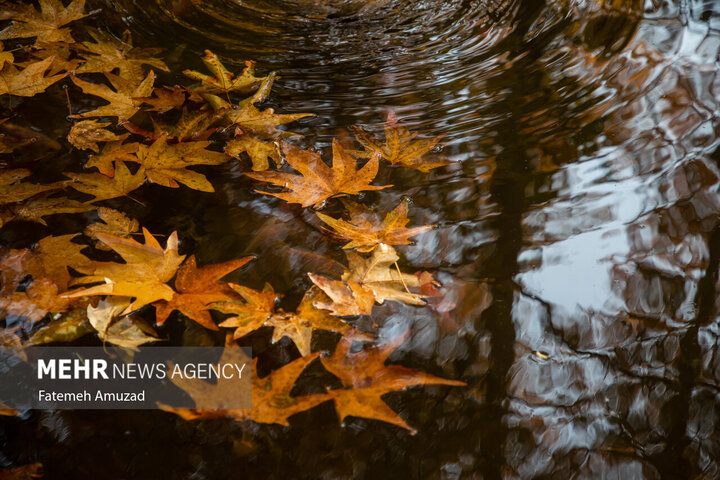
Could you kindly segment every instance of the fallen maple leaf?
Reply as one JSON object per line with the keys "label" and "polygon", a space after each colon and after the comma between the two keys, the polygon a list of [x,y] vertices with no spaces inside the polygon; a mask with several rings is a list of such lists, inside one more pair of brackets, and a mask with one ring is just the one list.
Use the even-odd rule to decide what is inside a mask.
{"label": "fallen maple leaf", "polygon": [[397,365],[386,366],[385,362],[390,354],[406,340],[406,335],[397,337],[383,345],[366,348],[356,353],[351,353],[352,339],[342,338],[331,356],[322,358],[323,366],[340,380],[345,388],[332,390],[328,392],[332,397],[341,423],[349,416],[374,419],[393,424],[416,433],[407,423],[382,400],[382,395],[417,385],[440,385],[465,386],[464,382],[445,379],[412,369]]}
{"label": "fallen maple leaf", "polygon": [[212,330],[218,330],[217,326],[212,320],[209,311],[213,302],[233,301],[235,296],[234,292],[227,284],[219,282],[221,278],[248,263],[254,257],[246,257],[217,264],[207,265],[197,269],[195,257],[192,255],[187,258],[178,271],[175,283],[176,292],[169,301],[162,300],[156,303],[156,323],[162,325],[172,311],[177,310],[192,320],[205,327]]}
{"label": "fallen maple leaf", "polygon": [[233,338],[237,339],[242,337],[263,326],[265,322],[274,312],[274,306],[277,299],[281,296],[276,294],[270,284],[266,284],[263,290],[259,291],[237,284],[229,283],[230,288],[242,297],[245,302],[229,301],[214,303],[211,308],[220,312],[235,315],[223,321],[219,326],[227,328],[236,328]]}
{"label": "fallen maple leaf", "polygon": [[356,161],[353,157],[346,153],[338,141],[333,140],[333,167],[329,167],[324,163],[318,153],[300,149],[288,144],[283,144],[283,151],[288,164],[302,174],[298,175],[274,171],[246,173],[251,178],[287,188],[289,192],[274,193],[262,191],[257,192],[277,197],[290,203],[300,203],[304,208],[312,205],[317,206],[327,199],[337,195],[356,194],[363,191],[384,189],[392,185],[378,186],[370,185],[378,172],[378,157],[372,157],[360,170],[356,169]]}
{"label": "fallen maple leaf", "polygon": [[140,101],[144,104],[150,105],[150,108],[146,108],[144,110],[164,113],[173,109],[178,109],[183,106],[186,100],[185,90],[178,87],[169,87],[165,86],[161,88],[155,88],[153,92],[153,96],[135,98],[135,100]]}
{"label": "fallen maple leaf", "polygon": [[228,142],[225,148],[225,153],[230,156],[237,158],[244,152],[248,155],[252,163],[252,170],[257,171],[263,171],[268,170],[269,166],[268,159],[272,159],[276,165],[280,165],[282,159],[279,147],[277,142],[265,141],[249,134],[243,134]]}
{"label": "fallen maple leaf", "polygon": [[115,162],[122,161],[127,161],[138,162],[137,158],[135,154],[138,150],[140,145],[139,143],[122,143],[128,135],[121,135],[121,140],[108,143],[104,145],[102,151],[97,155],[91,155],[86,163],[85,167],[88,168],[96,167],[104,176],[113,177],[115,173]]}
{"label": "fallen maple leaf", "polygon": [[86,204],[77,201],[62,197],[55,198],[34,198],[22,204],[13,207],[7,212],[0,213],[0,219],[5,223],[15,220],[34,222],[47,225],[43,217],[58,214],[64,214],[81,213],[89,210],[92,208]]}
{"label": "fallen maple leaf", "polygon": [[123,162],[118,160],[115,164],[114,177],[109,177],[100,173],[83,173],[63,172],[64,175],[74,180],[74,182],[69,184],[70,187],[80,192],[85,193],[94,197],[90,202],[95,202],[124,196],[138,188],[145,182],[145,173],[142,167],[133,175],[128,168]]}
{"label": "fallen maple leaf", "polygon": [[261,84],[266,77],[255,77],[255,62],[249,61],[245,63],[245,67],[241,75],[236,77],[226,69],[218,57],[209,50],[205,50],[205,56],[201,59],[213,76],[190,70],[184,70],[183,73],[188,77],[201,83],[201,86],[194,90],[199,93],[209,93],[213,94],[240,91],[247,91]]}
{"label": "fallen maple leaf", "polygon": [[87,318],[87,312],[85,307],[74,309],[64,313],[50,321],[50,323],[37,330],[28,340],[25,344],[25,346],[39,345],[56,342],[71,342],[85,335],[94,331]]}
{"label": "fallen maple leaf", "polygon": [[357,140],[364,148],[365,152],[353,152],[366,157],[378,155],[392,164],[397,164],[426,172],[434,168],[447,165],[447,162],[429,162],[423,161],[422,157],[436,146],[442,137],[440,136],[429,139],[416,139],[417,133],[411,132],[406,128],[399,125],[395,113],[391,111],[388,115],[385,130],[385,141],[381,142],[376,138],[359,128],[353,128]]}
{"label": "fallen maple leaf", "polygon": [[[104,207],[98,207],[97,212],[99,217],[103,223],[94,223],[86,227],[84,233],[90,237],[97,240],[97,233],[102,233],[124,238],[128,237],[139,230],[139,222],[116,210]],[[110,250],[110,247],[98,240],[96,248],[103,250]]]}
{"label": "fallen maple leaf", "polygon": [[310,354],[312,333],[317,330],[333,331],[360,340],[372,340],[371,336],[355,331],[353,327],[338,318],[331,316],[328,312],[315,307],[314,303],[322,293],[315,287],[307,291],[295,312],[286,312],[280,311],[265,321],[265,325],[274,327],[271,343],[277,343],[281,338],[286,336],[291,339],[303,356]]}
{"label": "fallen maple leaf", "polygon": [[[298,413],[312,408],[330,399],[329,394],[315,394],[295,397],[290,395],[297,379],[308,364],[318,356],[319,352],[296,359],[260,379],[257,370],[257,359],[253,360],[252,370],[251,409],[207,410],[175,409],[160,405],[163,410],[177,414],[186,420],[229,417],[239,421],[251,420],[259,423],[289,425],[288,418]],[[228,382],[236,382],[236,380],[219,379],[216,384],[210,384],[201,380],[179,379],[172,378],[173,383],[183,389],[199,404],[206,398],[215,402],[217,398],[222,398],[223,391],[232,391],[233,384],[229,384],[229,388],[225,386]],[[236,353],[235,357],[224,354],[220,361],[234,362],[241,353]],[[228,347],[225,351],[232,350],[242,350],[236,347]]]}
{"label": "fallen maple leaf", "polygon": [[343,238],[350,241],[342,248],[347,249],[355,249],[360,252],[370,252],[381,244],[394,245],[406,245],[411,244],[409,238],[432,229],[432,225],[410,228],[405,228],[408,222],[408,201],[404,200],[381,220],[378,215],[364,208],[347,203],[351,208],[351,219],[347,221],[333,218],[318,212],[316,214],[320,219],[331,227]]}
{"label": "fallen maple leaf", "polygon": [[31,321],[41,320],[48,312],[60,313],[67,310],[73,303],[67,299],[62,298],[57,294],[67,288],[71,278],[67,267],[80,268],[90,265],[90,261],[80,252],[86,246],[70,242],[75,234],[43,238],[32,249],[10,250],[0,258],[0,311],[7,315],[25,316]]}
{"label": "fallen maple leaf", "polygon": [[75,123],[72,127],[67,137],[68,140],[72,145],[81,150],[89,149],[97,153],[99,152],[98,142],[111,142],[125,139],[128,135],[120,136],[104,128],[112,124],[109,122],[99,122],[96,120],[85,120]]}
{"label": "fallen maple leaf", "polygon": [[61,188],[56,185],[42,185],[22,182],[23,179],[31,175],[31,171],[24,169],[14,169],[0,172],[0,205],[22,201],[32,197],[39,193]]}
{"label": "fallen maple leaf", "polygon": [[141,345],[159,340],[154,330],[141,319],[130,315],[123,316],[122,312],[130,306],[130,297],[109,297],[100,301],[96,307],[89,305],[87,309],[87,317],[93,328],[97,331],[99,338],[105,342],[127,348],[134,349]]}
{"label": "fallen maple leaf", "polygon": [[243,100],[235,107],[218,96],[207,94],[203,95],[207,102],[221,115],[244,132],[259,134],[272,137],[277,136],[292,136],[296,134],[276,129],[277,127],[314,114],[309,113],[289,114],[276,114],[273,109],[260,110],[255,106],[266,99],[269,94],[276,75],[271,72],[264,80],[253,96]]}
{"label": "fallen maple leaf", "polygon": [[208,141],[188,142],[168,144],[167,137],[162,136],[150,146],[140,145],[137,154],[137,160],[142,166],[147,179],[151,182],[177,189],[181,183],[192,189],[208,192],[214,192],[214,188],[203,174],[186,169],[186,167],[198,165],[219,165],[230,159],[222,153],[205,149],[212,143]]}
{"label": "fallen maple leaf", "polygon": [[45,76],[45,72],[50,67],[54,57],[49,57],[47,59],[33,63],[27,66],[22,70],[17,69],[13,64],[6,63],[0,71],[0,95],[7,94],[19,96],[30,97],[45,91],[46,88],[65,77],[65,74],[61,74]]}
{"label": "fallen maple leaf", "polygon": [[46,42],[64,42],[73,43],[74,41],[68,28],[61,28],[69,23],[87,16],[84,12],[85,0],[74,0],[65,8],[59,0],[39,0],[40,9],[39,13],[31,4],[12,5],[8,2],[4,2],[0,11],[0,20],[13,19],[12,23],[0,33],[0,40],[35,37]]}
{"label": "fallen maple leaf", "polygon": [[314,306],[321,309],[330,310],[334,315],[341,316],[370,315],[375,299],[373,291],[351,280],[346,283],[311,273],[307,273],[313,283],[323,291],[330,299],[331,303],[320,300],[314,301]]}
{"label": "fallen maple leaf", "polygon": [[143,81],[138,85],[111,73],[104,74],[116,91],[111,90],[107,85],[87,82],[73,76],[71,80],[86,93],[103,98],[109,102],[109,104],[81,114],[71,116],[75,118],[98,117],[102,116],[115,117],[128,120],[141,109],[142,101],[136,98],[141,97],[146,97],[152,92],[155,79],[154,71],[150,71]]}
{"label": "fallen maple leaf", "polygon": [[123,41],[107,33],[96,30],[89,33],[96,42],[83,42],[81,54],[85,61],[76,71],[76,73],[110,73],[118,68],[118,75],[134,85],[139,85],[144,77],[143,65],[149,65],[158,70],[169,71],[167,65],[161,60],[152,56],[160,53],[163,49],[146,49],[134,47],[128,31]]}
{"label": "fallen maple leaf", "polygon": [[143,228],[145,245],[134,240],[96,232],[97,238],[114,250],[127,262],[123,264],[112,262],[92,262],[92,265],[75,268],[86,276],[76,279],[75,284],[85,283],[104,282],[103,284],[75,290],[64,294],[66,298],[97,295],[105,295],[135,297],[134,301],[125,309],[124,314],[129,313],[147,304],[160,300],[171,300],[175,291],[166,283],[175,275],[177,269],[185,256],[178,254],[178,240],[176,231],[169,237],[164,250],[149,231]]}
{"label": "fallen maple leaf", "polygon": [[419,276],[401,273],[396,265],[399,257],[393,248],[381,243],[370,258],[365,258],[353,252],[346,252],[349,264],[349,270],[342,276],[342,280],[348,282],[354,281],[372,291],[376,302],[381,304],[387,299],[395,300],[410,304],[419,305],[425,305],[422,295],[411,293],[407,288],[412,287],[421,287]]}

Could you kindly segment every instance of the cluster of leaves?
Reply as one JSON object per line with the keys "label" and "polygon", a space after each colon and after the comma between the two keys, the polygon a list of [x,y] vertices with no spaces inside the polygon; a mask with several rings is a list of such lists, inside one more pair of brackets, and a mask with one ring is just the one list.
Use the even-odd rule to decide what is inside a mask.
{"label": "cluster of leaves", "polygon": [[[0,250],[0,315],[25,318],[35,332],[28,337],[20,327],[0,330],[1,344],[19,346],[73,340],[92,332],[105,342],[131,348],[162,339],[141,314],[154,306],[156,325],[162,325],[174,311],[209,330],[229,329],[229,345],[262,327],[273,327],[272,343],[288,336],[303,356],[261,379],[254,368],[253,409],[244,411],[177,411],[184,419],[223,416],[266,423],[287,424],[287,417],[332,399],[341,420],[348,416],[368,417],[411,428],[380,399],[385,393],[420,384],[461,384],[384,362],[405,337],[351,354],[352,341],[374,341],[371,334],[353,329],[352,317],[372,314],[373,306],[388,300],[423,306],[423,293],[435,282],[430,273],[406,274],[399,269],[396,245],[409,245],[411,238],[430,229],[430,225],[408,228],[409,203],[405,200],[390,212],[378,213],[347,198],[352,195],[391,187],[373,185],[381,162],[426,171],[444,164],[423,159],[440,139],[420,139],[399,124],[394,114],[388,115],[384,141],[356,128],[355,135],[363,150],[354,150],[335,139],[330,167],[319,153],[293,145],[301,137],[280,127],[310,114],[281,114],[260,106],[269,94],[276,75],[256,76],[254,63],[248,61],[240,74],[231,73],[210,50],[202,59],[209,73],[185,70],[190,86],[156,86],[156,71],[168,71],[159,50],[134,47],[128,33],[121,39],[95,29],[86,29],[84,42],[70,26],[85,17],[84,0],[74,0],[66,7],[58,0],[39,0],[40,11],[31,5],[0,4],[0,20],[11,20],[0,36],[0,98],[33,97],[62,80],[77,87],[74,91],[108,103],[70,114],[74,122],[66,135],[67,144],[86,153],[85,172],[64,172],[64,178],[47,184],[31,180],[33,171],[13,165],[0,171],[0,227],[18,221],[44,223],[49,215],[96,213],[99,221],[74,234],[45,237],[28,249]],[[183,186],[202,192],[215,192],[210,180],[192,167],[250,160],[249,178],[274,186],[257,192],[317,210],[316,215],[334,237],[344,242],[348,266],[339,280],[307,272],[311,285],[294,312],[275,308],[279,295],[270,284],[260,291],[222,279],[247,264],[252,256],[199,267],[193,255],[180,255],[177,231],[168,236],[164,247],[147,229],[121,211],[101,205],[109,200],[127,196],[148,182],[174,189]],[[331,355],[320,359],[325,369],[340,380],[344,388],[299,398],[289,395],[304,368],[320,354],[311,352],[311,337],[316,330],[336,332],[342,339]],[[16,160],[27,146],[61,149],[60,143],[32,135],[2,118],[0,153]],[[319,212],[333,197],[343,197],[346,218],[335,218]],[[196,399],[223,385],[182,384]],[[220,149],[221,131],[235,133]],[[116,260],[99,261],[103,250]],[[47,324],[36,330],[32,324],[50,318]],[[226,315],[219,325],[213,318]]]}

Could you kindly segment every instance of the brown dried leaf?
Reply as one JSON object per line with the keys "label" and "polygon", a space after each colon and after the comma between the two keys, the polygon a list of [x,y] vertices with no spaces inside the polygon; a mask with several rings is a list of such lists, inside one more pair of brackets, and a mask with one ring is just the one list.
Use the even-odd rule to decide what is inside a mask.
{"label": "brown dried leaf", "polygon": [[126,348],[134,349],[139,346],[151,342],[158,341],[156,332],[140,318],[130,315],[123,316],[122,312],[127,309],[130,303],[130,297],[109,297],[100,301],[97,307],[87,306],[87,317],[89,322],[97,332],[100,339],[106,342]]}
{"label": "brown dried leaf", "polygon": [[227,328],[235,328],[234,337],[236,339],[240,338],[263,326],[265,322],[274,312],[274,306],[277,299],[281,296],[276,294],[270,284],[266,284],[262,291],[257,291],[241,285],[231,283],[227,284],[238,294],[241,296],[244,302],[235,301],[231,302],[220,302],[212,304],[211,308],[220,312],[234,315],[221,323],[220,326]]}
{"label": "brown dried leaf", "polygon": [[237,158],[243,153],[247,153],[252,163],[252,170],[257,171],[263,171],[268,170],[269,166],[268,159],[272,159],[275,165],[280,165],[282,160],[280,151],[277,142],[264,141],[252,135],[247,134],[243,134],[228,142],[225,148],[225,153],[230,156]]}

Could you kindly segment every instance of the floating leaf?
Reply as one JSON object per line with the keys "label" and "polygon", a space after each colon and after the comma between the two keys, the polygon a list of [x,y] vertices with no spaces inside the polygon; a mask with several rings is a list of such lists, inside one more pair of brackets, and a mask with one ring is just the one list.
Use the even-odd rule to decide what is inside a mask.
{"label": "floating leaf", "polygon": [[74,183],[69,184],[70,187],[80,192],[85,193],[94,197],[90,202],[95,202],[124,196],[140,187],[145,181],[145,172],[141,167],[134,175],[122,161],[115,161],[114,177],[109,177],[100,173],[82,173],[64,172],[64,175],[74,180]]}
{"label": "floating leaf", "polygon": [[288,144],[283,144],[283,149],[288,163],[302,175],[297,175],[274,171],[247,173],[250,178],[288,188],[289,192],[274,193],[261,191],[259,193],[275,196],[290,203],[298,203],[305,207],[318,205],[329,198],[337,195],[354,194],[370,190],[380,190],[390,186],[376,186],[370,185],[378,171],[378,157],[372,157],[360,170],[356,169],[356,160],[346,153],[338,141],[334,139],[333,146],[333,166],[329,167],[323,162],[319,154],[298,148]]}
{"label": "floating leaf", "polygon": [[142,166],[148,181],[168,187],[178,188],[181,183],[192,189],[208,192],[214,192],[214,189],[205,176],[197,172],[187,169],[187,167],[198,165],[216,165],[224,163],[229,159],[223,153],[211,151],[206,149],[212,142],[206,141],[168,144],[167,137],[163,136],[149,146],[141,145],[137,153],[137,160]]}
{"label": "floating leaf", "polygon": [[74,43],[73,39],[68,28],[61,28],[66,25],[85,16],[84,10],[85,0],[74,0],[65,8],[59,0],[39,0],[40,9],[39,13],[31,4],[14,5],[8,2],[4,2],[0,11],[0,20],[13,19],[12,23],[0,33],[0,40],[36,37],[45,42],[63,42]]}
{"label": "floating leaf", "polygon": [[276,294],[270,285],[267,283],[262,291],[257,291],[241,285],[230,283],[228,285],[238,294],[239,294],[245,302],[220,302],[212,304],[212,308],[223,313],[235,315],[221,322],[220,326],[227,328],[235,328],[234,339],[240,338],[263,326],[265,322],[274,312],[274,306],[277,299],[281,296]]}
{"label": "floating leaf", "polygon": [[158,300],[171,300],[174,293],[171,287],[166,284],[175,274],[177,269],[185,256],[178,254],[178,241],[176,232],[169,236],[165,250],[149,232],[143,228],[145,245],[134,240],[96,232],[97,238],[114,250],[124,259],[127,263],[103,262],[94,262],[90,265],[75,269],[86,275],[75,282],[76,284],[83,283],[106,282],[102,284],[68,292],[64,296],[68,298],[97,295],[127,296],[136,298],[123,313],[127,313]]}
{"label": "floating leaf", "polygon": [[7,94],[26,97],[30,97],[42,92],[49,86],[64,78],[64,74],[45,76],[45,72],[50,66],[53,61],[54,57],[49,57],[47,59],[33,63],[27,66],[22,70],[17,69],[13,64],[6,63],[0,71],[0,95]]}
{"label": "floating leaf", "polygon": [[407,217],[408,211],[408,201],[403,201],[393,210],[387,213],[382,220],[375,214],[368,210],[353,206],[350,220],[346,221],[333,218],[318,212],[317,216],[336,231],[340,236],[350,242],[342,248],[346,249],[355,249],[360,252],[370,252],[381,244],[392,245],[407,245],[411,243],[409,238],[432,229],[432,224],[413,228],[405,228],[409,221]]}
{"label": "floating leaf", "polygon": [[400,273],[395,265],[399,258],[396,251],[388,245],[380,244],[373,254],[371,258],[365,258],[353,252],[346,252],[349,263],[349,271],[346,271],[342,278],[346,282],[354,281],[372,291],[376,302],[381,304],[387,299],[395,300],[410,304],[425,305],[422,295],[412,293],[408,291],[408,287],[421,287],[419,276]]}
{"label": "floating leaf", "polygon": [[139,143],[131,143],[123,144],[122,141],[127,137],[124,135],[120,137],[123,140],[108,143],[104,145],[102,151],[97,155],[91,155],[84,167],[89,168],[96,167],[104,176],[113,177],[115,173],[115,163],[119,161],[127,161],[138,162],[137,158],[135,154],[137,152],[140,145]]}
{"label": "floating leaf", "polygon": [[89,149],[97,153],[99,152],[98,142],[108,142],[124,140],[127,136],[119,136],[104,128],[112,124],[109,122],[99,122],[96,120],[84,120],[74,124],[67,137],[68,140],[72,145],[81,150]]}
{"label": "floating leaf", "polygon": [[135,98],[148,96],[152,92],[155,79],[154,71],[150,71],[146,78],[138,85],[111,73],[104,73],[116,91],[103,84],[90,83],[73,76],[71,80],[86,93],[103,98],[110,103],[93,110],[77,115],[73,115],[73,118],[100,117],[100,116],[117,117],[121,119],[129,119],[140,110],[142,101]]}
{"label": "floating leaf", "polygon": [[234,292],[227,284],[219,282],[221,278],[248,263],[254,257],[246,257],[218,264],[206,265],[197,269],[195,257],[191,254],[178,270],[175,282],[175,290],[177,291],[169,301],[161,301],[156,303],[156,315],[158,324],[163,324],[172,311],[177,310],[192,320],[205,327],[212,330],[218,330],[217,325],[213,322],[209,312],[211,302],[234,301]]}
{"label": "floating leaf", "polygon": [[354,128],[353,130],[359,143],[364,147],[365,152],[353,152],[368,158],[378,155],[390,163],[417,169],[424,172],[448,164],[444,162],[425,162],[422,157],[436,146],[442,137],[437,137],[429,139],[416,139],[417,133],[410,132],[407,128],[400,126],[394,112],[389,112],[385,129],[385,141],[381,142],[376,138],[359,128]]}
{"label": "floating leaf", "polygon": [[131,349],[150,342],[158,341],[156,334],[143,320],[132,315],[121,316],[123,311],[129,308],[131,298],[123,297],[110,297],[100,301],[97,307],[87,306],[87,317],[91,325],[98,333],[99,338],[105,342]]}
{"label": "floating leaf", "polygon": [[[127,238],[139,230],[139,222],[116,210],[100,206],[97,210],[99,216],[103,223],[95,223],[86,227],[84,233],[92,238],[97,239],[97,233],[102,233],[112,235],[118,237]],[[110,250],[110,247],[98,240],[96,247],[102,250]]]}
{"label": "floating leaf", "polygon": [[245,67],[241,75],[235,76],[227,70],[217,56],[208,50],[205,50],[205,55],[202,59],[204,64],[213,75],[207,75],[196,71],[188,70],[182,71],[186,76],[201,83],[201,86],[194,90],[199,93],[209,93],[214,94],[241,91],[247,91],[261,84],[266,77],[255,77],[255,62],[249,61],[245,63]]}
{"label": "floating leaf", "polygon": [[375,299],[373,292],[354,281],[350,280],[346,283],[310,273],[308,275],[315,285],[321,289],[330,299],[331,303],[320,300],[314,301],[314,306],[321,309],[330,310],[333,315],[342,316],[370,315]]}
{"label": "floating leaf", "polygon": [[244,152],[248,155],[252,163],[252,170],[257,171],[263,171],[268,170],[269,166],[268,159],[272,159],[276,165],[280,165],[282,159],[278,144],[275,142],[264,141],[252,135],[244,134],[228,142],[225,148],[225,153],[230,156],[237,158]]}

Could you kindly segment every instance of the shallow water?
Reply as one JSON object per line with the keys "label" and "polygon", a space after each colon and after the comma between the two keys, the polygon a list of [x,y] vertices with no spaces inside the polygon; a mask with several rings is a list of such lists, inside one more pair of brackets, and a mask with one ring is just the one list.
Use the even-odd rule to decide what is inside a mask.
{"label": "shallow water", "polygon": [[[341,428],[328,404],[292,418],[292,428],[218,421],[187,423],[163,412],[53,412],[9,421],[3,434],[5,457],[45,463],[48,478],[214,479],[219,478],[530,478],[709,479],[720,477],[720,325],[717,276],[720,257],[718,166],[720,6],[716,2],[487,0],[231,2],[109,0],[89,2],[97,24],[118,34],[128,28],[137,46],[167,48],[171,70],[201,69],[199,56],[209,48],[236,70],[246,59],[256,60],[259,72],[280,72],[270,103],[283,112],[313,112],[318,115],[293,127],[321,148],[346,127],[358,124],[377,131],[390,108],[414,131],[446,135],[439,155],[455,163],[427,174],[397,169],[380,171],[392,190],[364,196],[366,203],[388,210],[404,195],[412,199],[414,223],[440,226],[401,251],[407,271],[429,269],[443,282],[444,302],[423,308],[390,303],[373,310],[382,335],[413,328],[412,338],[391,358],[434,373],[467,381],[468,388],[424,388],[387,396],[389,404],[419,430],[415,437],[390,425],[354,418]],[[203,264],[255,253],[259,257],[242,282],[257,287],[267,280],[290,301],[303,293],[305,271],[333,270],[319,255],[337,256],[337,247],[310,224],[311,213],[253,193],[238,169],[207,171],[219,195],[149,189],[132,214],[152,231],[178,231],[188,251],[195,251]],[[251,343],[281,364],[294,354],[288,343],[269,348],[260,334]]]}

